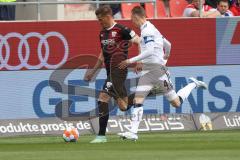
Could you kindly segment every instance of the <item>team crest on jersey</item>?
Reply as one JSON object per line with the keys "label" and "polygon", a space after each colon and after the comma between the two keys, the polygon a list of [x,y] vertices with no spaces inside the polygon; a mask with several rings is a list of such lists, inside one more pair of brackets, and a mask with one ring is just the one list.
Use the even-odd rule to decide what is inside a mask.
{"label": "team crest on jersey", "polygon": [[113,31],[112,33],[112,37],[116,37],[117,33],[118,32]]}

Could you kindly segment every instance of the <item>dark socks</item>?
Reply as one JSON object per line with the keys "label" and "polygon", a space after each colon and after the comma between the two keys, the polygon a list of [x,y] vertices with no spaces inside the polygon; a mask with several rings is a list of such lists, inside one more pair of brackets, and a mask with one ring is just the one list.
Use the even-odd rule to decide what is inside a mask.
{"label": "dark socks", "polygon": [[134,104],[134,100],[135,94],[133,93],[134,94],[130,94],[128,97],[128,105],[126,110],[129,110]]}
{"label": "dark socks", "polygon": [[109,112],[108,103],[103,102],[99,101],[98,100],[99,115],[99,134],[97,135],[105,136],[107,125],[109,117]]}
{"label": "dark socks", "polygon": [[143,106],[143,104],[136,104],[135,103],[134,108],[138,108]]}
{"label": "dark socks", "polygon": [[182,105],[183,102],[183,99],[179,96],[179,99]]}
{"label": "dark socks", "polygon": [[128,105],[131,105],[131,107],[134,103],[134,99],[135,95],[134,92],[132,95],[131,93],[128,97]]}

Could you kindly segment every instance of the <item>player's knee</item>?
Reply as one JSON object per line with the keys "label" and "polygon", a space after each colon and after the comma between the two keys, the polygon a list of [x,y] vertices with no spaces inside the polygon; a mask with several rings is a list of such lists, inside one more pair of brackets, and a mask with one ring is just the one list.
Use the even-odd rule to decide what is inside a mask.
{"label": "player's knee", "polygon": [[98,100],[99,101],[108,103],[110,99],[110,97],[107,93],[101,92],[100,92]]}
{"label": "player's knee", "polygon": [[134,104],[143,104],[144,100],[144,97],[136,96],[134,99]]}
{"label": "player's knee", "polygon": [[180,107],[182,103],[179,98],[178,96],[177,98],[171,101],[170,102],[172,106],[176,108]]}
{"label": "player's knee", "polygon": [[182,101],[181,97],[177,96],[176,98],[171,101],[170,100],[170,104],[174,107],[177,108],[181,107],[183,101]]}
{"label": "player's knee", "polygon": [[176,108],[180,107],[181,106],[181,102],[179,101],[175,101],[171,102],[171,105]]}
{"label": "player's knee", "polygon": [[128,104],[127,100],[123,99],[124,98],[120,98],[116,100],[118,101],[117,102],[120,110],[122,111],[126,111],[128,107],[127,108]]}

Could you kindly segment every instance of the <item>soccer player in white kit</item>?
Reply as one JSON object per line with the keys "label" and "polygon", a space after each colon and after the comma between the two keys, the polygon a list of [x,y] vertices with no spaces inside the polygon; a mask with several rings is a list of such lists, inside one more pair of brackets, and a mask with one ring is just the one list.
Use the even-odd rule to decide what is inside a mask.
{"label": "soccer player in white kit", "polygon": [[138,138],[137,134],[139,125],[142,118],[143,112],[143,104],[145,99],[149,93],[155,86],[159,86],[163,94],[174,107],[180,107],[183,102],[189,95],[194,88],[200,88],[207,89],[207,85],[205,83],[194,78],[189,78],[191,82],[186,86],[177,92],[173,88],[173,86],[170,79],[170,75],[167,69],[166,64],[170,54],[171,47],[171,43],[165,38],[161,34],[154,25],[150,22],[146,20],[146,16],[145,11],[142,7],[138,6],[132,9],[132,15],[131,17],[133,24],[140,28],[141,32],[140,42],[141,52],[139,55],[121,62],[119,66],[120,69],[124,69],[130,64],[137,62],[142,62],[143,67],[142,74],[139,80],[136,90],[134,101],[134,107],[132,113],[131,123],[131,127],[130,132],[118,133],[119,136],[126,139],[137,140]]}

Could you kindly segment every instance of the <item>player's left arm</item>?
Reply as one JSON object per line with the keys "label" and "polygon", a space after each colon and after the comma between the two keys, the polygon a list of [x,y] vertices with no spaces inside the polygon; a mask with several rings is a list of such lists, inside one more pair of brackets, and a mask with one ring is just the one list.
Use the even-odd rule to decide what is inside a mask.
{"label": "player's left arm", "polygon": [[164,57],[164,60],[168,60],[168,59],[170,56],[171,48],[171,44],[167,39],[163,37],[163,43],[164,55],[163,59]]}

